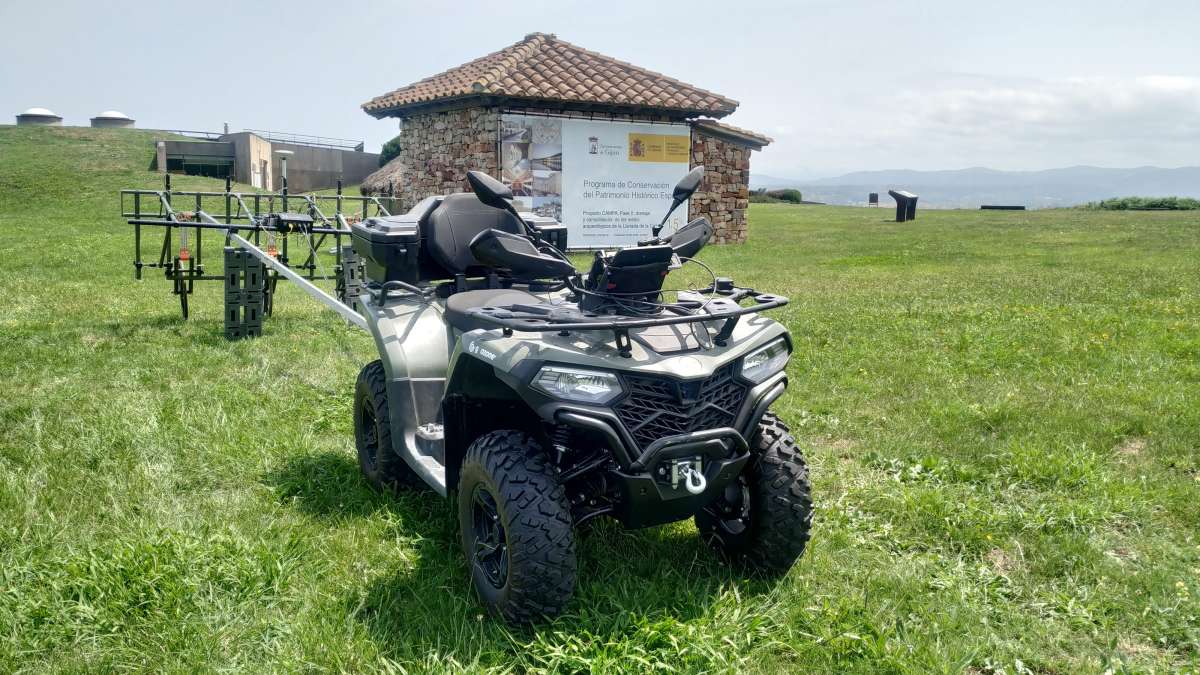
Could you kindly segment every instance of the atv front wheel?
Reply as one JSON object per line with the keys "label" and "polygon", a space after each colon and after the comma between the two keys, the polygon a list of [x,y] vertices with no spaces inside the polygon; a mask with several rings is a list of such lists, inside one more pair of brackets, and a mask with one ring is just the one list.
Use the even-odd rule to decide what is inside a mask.
{"label": "atv front wheel", "polygon": [[546,454],[533,438],[519,431],[496,431],[481,436],[468,449],[460,470],[457,501],[461,540],[475,589],[488,609],[513,623],[525,623],[560,613],[573,595],[576,579],[575,543],[569,504],[563,486],[558,482]]}
{"label": "atv front wheel", "polygon": [[716,500],[695,516],[695,523],[703,539],[725,561],[744,565],[753,570],[769,574],[784,574],[803,553],[809,538],[812,518],[812,505],[807,469],[803,456],[788,428],[772,413],[766,413],[761,420],[751,445],[752,458],[750,464],[738,479],[730,483]]}
{"label": "atv front wheel", "polygon": [[421,486],[422,482],[403,459],[394,451],[391,438],[390,414],[387,397],[387,381],[382,362],[375,359],[361,370],[356,383],[354,405],[354,420],[355,438],[361,472],[370,484],[378,489],[387,491]]}

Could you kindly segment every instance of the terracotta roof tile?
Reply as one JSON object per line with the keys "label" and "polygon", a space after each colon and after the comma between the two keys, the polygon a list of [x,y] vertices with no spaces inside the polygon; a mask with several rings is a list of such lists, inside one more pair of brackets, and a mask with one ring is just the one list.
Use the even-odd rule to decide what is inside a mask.
{"label": "terracotta roof tile", "polygon": [[370,100],[362,105],[363,110],[376,117],[401,116],[409,108],[443,99],[487,95],[568,103],[600,103],[669,109],[717,117],[732,113],[738,105],[736,101],[649,70],[578,47],[551,34],[533,33],[514,45]]}
{"label": "terracotta roof tile", "polygon": [[770,137],[725,123],[710,119],[694,120],[693,125],[703,130],[709,130],[723,136],[735,138],[760,149],[774,141]]}

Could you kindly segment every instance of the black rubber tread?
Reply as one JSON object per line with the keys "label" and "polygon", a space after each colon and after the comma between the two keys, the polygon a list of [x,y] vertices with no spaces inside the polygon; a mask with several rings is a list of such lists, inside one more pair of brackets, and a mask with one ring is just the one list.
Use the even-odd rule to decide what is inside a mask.
{"label": "black rubber tread", "polygon": [[813,509],[807,467],[803,456],[788,428],[775,414],[768,412],[762,418],[751,444],[751,451],[755,456],[746,470],[750,495],[750,524],[746,531],[733,535],[721,529],[712,515],[702,510],[695,518],[695,523],[703,538],[725,561],[770,575],[785,574],[803,554],[810,537]]}
{"label": "black rubber tread", "polygon": [[[377,489],[394,492],[403,489],[423,487],[424,484],[402,457],[395,453],[391,440],[390,411],[388,405],[386,373],[381,360],[375,360],[363,367],[356,381],[354,407],[355,438],[360,468],[365,478]],[[361,428],[360,407],[364,400],[371,407],[376,423],[375,435],[377,446],[374,467],[369,466],[366,429]]]}
{"label": "black rubber tread", "polygon": [[[469,447],[463,461],[457,494],[461,542],[475,588],[488,609],[513,624],[525,624],[561,613],[574,594],[577,571],[576,548],[569,502],[564,488],[557,480],[548,457],[535,439],[520,431],[502,430],[482,435]],[[508,544],[509,568],[507,582],[502,589],[495,589],[473,564],[471,514],[475,486],[482,482],[495,499]]]}

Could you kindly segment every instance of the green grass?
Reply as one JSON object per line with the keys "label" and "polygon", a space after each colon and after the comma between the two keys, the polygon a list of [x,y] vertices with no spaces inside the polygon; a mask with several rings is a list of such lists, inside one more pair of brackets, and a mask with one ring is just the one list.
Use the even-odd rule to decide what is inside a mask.
{"label": "green grass", "polygon": [[[430,494],[377,495],[360,480],[353,455],[349,397],[358,368],[375,355],[370,340],[288,287],[260,339],[229,344],[222,338],[220,286],[199,288],[186,324],[160,275],[132,280],[130,228],[118,218],[117,189],[153,185],[151,135],[139,131],[0,128],[0,671],[153,670],[397,670],[1001,672],[1196,671],[1200,655],[1200,217],[1187,213],[922,211],[912,224],[889,223],[885,210],[755,204],[749,245],[707,249],[704,261],[748,284],[793,298],[779,313],[796,338],[790,390],[777,408],[810,453],[818,510],[807,556],[779,582],[748,580],[714,562],[688,523],[630,533],[604,523],[582,536],[580,588],[566,615],[533,629],[516,631],[483,616],[469,589],[450,507]],[[180,178],[179,187],[218,186],[217,182]]]}

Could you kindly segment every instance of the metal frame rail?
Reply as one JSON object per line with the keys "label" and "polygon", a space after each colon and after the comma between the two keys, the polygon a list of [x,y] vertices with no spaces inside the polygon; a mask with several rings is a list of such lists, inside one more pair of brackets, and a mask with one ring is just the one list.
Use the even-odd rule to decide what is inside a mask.
{"label": "metal frame rail", "polygon": [[[227,244],[234,242],[264,263],[269,270],[264,281],[263,314],[271,315],[274,290],[280,278],[294,282],[322,302],[332,297],[314,285],[315,281],[334,280],[338,298],[347,299],[347,280],[359,276],[343,267],[361,263],[349,251],[349,231],[352,220],[390,215],[393,201],[372,196],[344,195],[339,180],[335,194],[289,194],[286,179],[280,193],[243,193],[233,191],[231,181],[227,178],[224,192],[171,190],[171,174],[165,174],[162,190],[130,189],[120,191],[121,214],[134,228],[134,257],[135,279],[143,279],[143,269],[162,269],[165,277],[172,282],[172,293],[179,296],[182,316],[186,320],[189,315],[188,299],[197,281],[226,280],[225,274],[205,274],[204,245],[205,230],[222,230]],[[275,213],[302,213],[312,218],[312,226],[304,229],[307,246],[300,265],[289,264],[289,236],[265,225],[267,216]],[[145,227],[160,227],[164,230],[156,261],[143,258]],[[335,262],[329,273],[321,267],[319,253],[330,237],[334,238]],[[329,215],[322,206],[331,202],[333,210]],[[345,304],[339,302],[340,308],[333,308],[344,316]],[[215,202],[219,204],[212,212],[205,210]],[[357,320],[345,317],[361,327],[361,315]],[[252,241],[239,233],[253,234]],[[262,249],[265,234],[267,251]]]}
{"label": "metal frame rail", "polygon": [[[728,293],[725,298],[702,303],[699,310],[705,313],[695,314],[685,307],[678,307],[677,314],[640,318],[621,316],[556,315],[549,313],[539,314],[526,307],[509,309],[501,307],[481,307],[468,310],[470,316],[502,329],[506,336],[516,332],[554,332],[565,335],[573,331],[612,331],[620,356],[628,358],[632,355],[632,343],[628,333],[632,329],[659,326],[716,322],[722,322],[722,326],[713,337],[714,344],[725,346],[741,317],[778,308],[788,304],[788,298],[779,295],[751,292],[747,290],[744,294]],[[743,307],[736,303],[745,298],[750,298],[756,304]]]}

